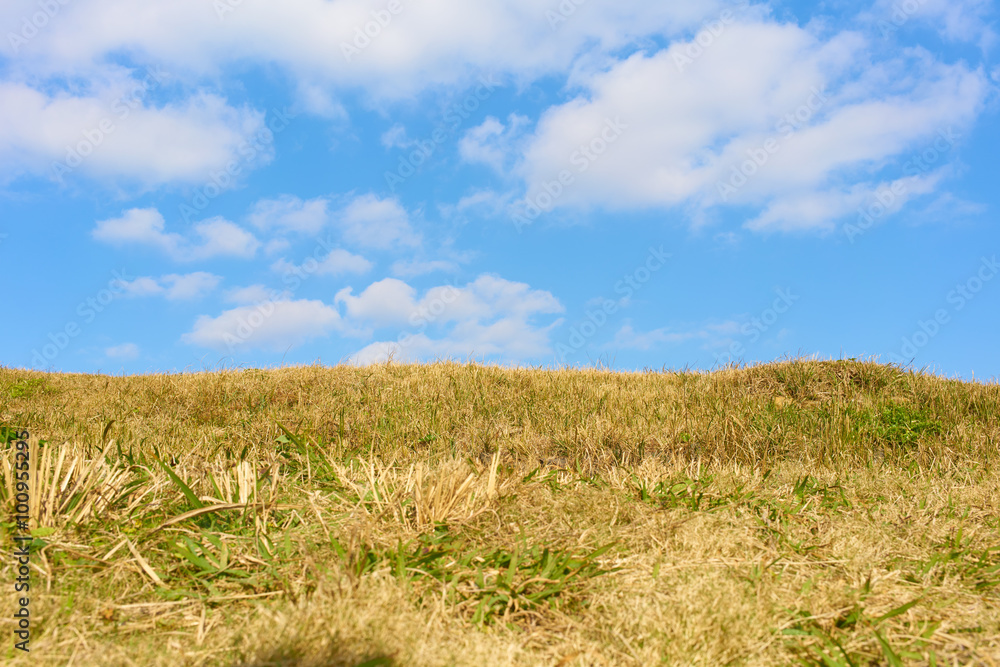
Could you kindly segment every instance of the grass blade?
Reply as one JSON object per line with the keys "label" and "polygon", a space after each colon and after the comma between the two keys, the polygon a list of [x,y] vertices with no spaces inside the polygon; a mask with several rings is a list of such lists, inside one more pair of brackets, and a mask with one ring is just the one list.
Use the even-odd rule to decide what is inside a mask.
{"label": "grass blade", "polygon": [[158,458],[156,459],[159,464],[167,474],[168,476],[181,491],[193,509],[200,509],[204,507],[204,503],[201,502],[191,488],[165,464]]}
{"label": "grass blade", "polygon": [[890,667],[903,667],[903,662],[888,643],[876,629],[874,634],[881,647]]}
{"label": "grass blade", "polygon": [[904,613],[920,602],[922,598],[917,598],[890,611],[874,620],[873,624],[877,626],[884,621]]}

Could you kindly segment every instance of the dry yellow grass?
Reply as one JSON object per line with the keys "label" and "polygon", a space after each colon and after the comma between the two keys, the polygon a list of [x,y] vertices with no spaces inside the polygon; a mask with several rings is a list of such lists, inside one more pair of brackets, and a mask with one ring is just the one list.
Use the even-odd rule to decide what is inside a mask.
{"label": "dry yellow grass", "polygon": [[[1000,665],[1000,387],[949,380],[872,363],[799,360],[709,373],[615,373],[592,370],[524,370],[468,365],[311,367],[123,377],[47,374],[0,368],[0,426],[31,431],[33,452],[32,652],[28,658],[7,642],[0,653],[10,664],[467,665],[719,665],[854,664]],[[10,445],[1,455],[4,550],[12,548]],[[2,635],[11,638],[15,593],[4,584]],[[0,567],[4,583],[14,581],[9,558]]]}

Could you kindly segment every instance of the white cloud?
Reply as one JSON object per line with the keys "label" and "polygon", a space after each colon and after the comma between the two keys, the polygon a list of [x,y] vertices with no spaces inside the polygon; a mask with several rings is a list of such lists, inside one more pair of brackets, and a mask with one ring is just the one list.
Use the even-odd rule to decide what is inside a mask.
{"label": "white cloud", "polygon": [[[653,54],[637,53],[605,70],[580,77],[585,93],[542,114],[517,170],[527,185],[527,198],[545,207],[601,205],[612,208],[692,206],[703,211],[725,203],[770,208],[764,218],[771,227],[824,227],[847,207],[853,192],[878,187],[877,171],[891,159],[935,139],[937,132],[967,126],[980,109],[988,89],[984,76],[963,64],[945,65],[914,49],[887,62],[867,63],[866,41],[856,33],[844,32],[825,39],[793,24],[735,21],[696,60],[685,62],[687,44],[678,43]],[[745,163],[751,175],[723,199],[719,191]],[[563,170],[572,176],[572,184],[558,189],[556,181]],[[831,207],[830,215],[817,214],[821,199]],[[804,211],[810,214],[806,221],[792,217]],[[756,154],[762,166],[748,163]]]}
{"label": "white cloud", "polygon": [[[128,86],[133,80],[118,80],[90,92],[73,89],[62,92],[51,92],[58,84],[35,87],[15,80],[0,81],[0,178],[26,173],[63,180],[70,173],[150,188],[167,183],[205,183],[213,170],[221,170],[231,161],[243,159],[240,151],[265,128],[263,114],[246,108],[237,109],[215,94],[203,93],[158,107],[149,106]],[[254,156],[257,163],[271,159],[271,147],[260,145]],[[91,72],[92,82],[109,77],[120,79],[115,73]]]}
{"label": "white cloud", "polygon": [[131,243],[156,246],[169,252],[173,251],[183,242],[179,234],[164,234],[165,220],[156,208],[139,209],[134,208],[125,212],[122,217],[99,221],[92,235],[99,241],[118,245],[122,245]]}
{"label": "white cloud", "polygon": [[169,300],[191,300],[201,298],[215,289],[221,281],[221,277],[205,272],[196,272],[188,274],[171,274],[162,276],[158,279],[150,277],[140,277],[132,281],[119,283],[119,287],[123,290],[124,294],[131,297],[162,296]]}
{"label": "white cloud", "polygon": [[297,265],[282,258],[272,264],[271,269],[278,273],[299,275],[310,274],[336,276],[350,274],[364,274],[373,268],[372,263],[360,255],[356,255],[340,248],[335,248],[320,260],[310,257],[301,265]]}
{"label": "white cloud", "polygon": [[331,251],[319,264],[317,272],[322,275],[339,275],[351,273],[358,274],[362,274],[370,271],[372,267],[372,263],[363,257],[338,248]]}
{"label": "white cloud", "polygon": [[297,232],[307,234],[317,234],[329,220],[328,199],[320,197],[305,201],[295,196],[284,195],[276,199],[265,199],[257,202],[249,215],[249,221],[259,230],[273,230]]}
{"label": "white cloud", "polygon": [[321,83],[316,83],[305,80],[299,82],[297,89],[297,97],[298,103],[305,112],[331,120],[343,121],[349,117],[345,108],[334,96],[329,86],[325,86]]}
{"label": "white cloud", "polygon": [[902,3],[897,0],[877,0],[873,7],[862,15],[863,20],[874,22],[880,35],[888,37],[907,27],[911,21],[929,25],[951,41],[972,43],[987,52],[996,42],[996,34],[989,20],[990,15],[995,13],[995,5],[989,0],[917,0],[913,2]]}
{"label": "white cloud", "polygon": [[221,256],[252,258],[260,245],[259,241],[249,232],[231,222],[219,217],[209,219],[194,225],[194,233],[200,240],[194,243],[178,234],[165,232],[165,220],[156,208],[134,208],[124,212],[123,216],[97,222],[92,234],[96,240],[116,246],[141,245],[154,247],[176,260],[190,261]]}
{"label": "white cloud", "polygon": [[269,256],[272,256],[278,253],[286,251],[291,248],[291,242],[284,238],[274,238],[267,242],[264,247],[264,253]]}
{"label": "white cloud", "polygon": [[134,360],[140,356],[140,350],[139,346],[133,343],[125,343],[120,345],[109,347],[105,349],[105,354],[109,359]]}
{"label": "white cloud", "polygon": [[965,200],[955,196],[951,193],[945,192],[933,200],[921,206],[920,210],[907,217],[908,222],[917,224],[934,223],[953,225],[986,214],[990,207],[983,203]]}
{"label": "white cloud", "polygon": [[933,173],[926,176],[905,177],[889,183],[861,184],[849,188],[826,191],[809,191],[789,194],[770,203],[759,215],[745,223],[746,228],[756,231],[794,231],[824,229],[832,229],[833,221],[851,215],[857,216],[858,209],[869,208],[881,195],[888,205],[882,205],[878,219],[899,211],[911,199],[931,192],[941,179],[942,173]]}
{"label": "white cloud", "polygon": [[[354,336],[371,334],[370,327],[394,327],[402,332],[397,343],[372,343],[353,359],[373,360],[396,344],[402,349],[399,359],[426,359],[472,355],[517,360],[542,357],[551,351],[550,331],[561,323],[561,319],[539,324],[536,319],[562,312],[563,307],[551,293],[489,275],[484,275],[464,287],[439,286],[428,289],[420,297],[415,289],[402,281],[390,278],[374,283],[355,297],[349,287],[337,293],[333,306],[317,300],[293,300],[289,294],[276,294],[261,285],[253,285],[228,292],[225,299],[237,306],[216,316],[202,315],[182,338],[184,343],[216,349],[264,349],[279,351],[336,333]],[[438,336],[431,339],[429,330]]]}
{"label": "white cloud", "polygon": [[[355,365],[364,366],[379,363],[383,363],[389,360],[403,362],[410,360],[403,351],[402,346],[397,342],[387,342],[382,341],[369,344],[349,357],[348,362]],[[427,340],[425,335],[421,340]]]}
{"label": "white cloud", "polygon": [[399,341],[379,341],[368,345],[349,357],[351,363],[362,365],[386,361],[391,353],[394,361],[408,362],[497,358],[506,361],[519,361],[542,358],[551,354],[550,331],[563,322],[559,319],[543,328],[515,318],[503,318],[493,323],[466,322],[456,326],[448,335],[434,340],[423,333],[414,334]]}
{"label": "white cloud", "polygon": [[414,144],[412,140],[408,139],[405,127],[397,122],[388,130],[383,133],[380,140],[382,145],[387,149],[398,148],[406,148]]}
{"label": "white cloud", "polygon": [[396,198],[380,199],[373,193],[356,197],[339,213],[339,219],[345,240],[360,246],[381,249],[387,249],[399,246],[418,246],[421,241],[419,236],[412,228],[409,215]]}
{"label": "white cloud", "polygon": [[221,277],[205,272],[195,272],[187,275],[170,274],[164,276],[160,279],[166,286],[165,298],[172,300],[186,300],[199,298],[213,291],[221,281]]}
{"label": "white cloud", "polygon": [[459,153],[466,162],[485,164],[497,172],[502,174],[515,149],[513,144],[529,121],[528,117],[511,114],[506,125],[490,115],[478,126],[467,131],[459,143]]}
{"label": "white cloud", "polygon": [[132,281],[119,281],[118,286],[123,292],[124,296],[135,298],[163,295],[165,289],[156,278],[149,277],[140,277]]}
{"label": "white cloud", "polygon": [[[501,357],[508,360],[538,358],[551,352],[550,331],[561,323],[561,318],[543,325],[534,323],[539,317],[563,312],[563,307],[551,293],[489,275],[484,275],[464,287],[441,286],[428,289],[420,299],[415,289],[402,281],[390,278],[373,284],[356,297],[348,287],[337,294],[335,302],[343,305],[349,318],[361,324],[402,327],[403,333],[396,343],[381,341],[370,344],[350,358],[356,363],[369,363],[384,359],[391,350],[397,360],[406,361],[462,357]],[[426,333],[430,328],[439,332],[439,337],[433,339]]]}
{"label": "white cloud", "polygon": [[242,305],[226,311],[215,317],[203,315],[197,319],[191,332],[185,334],[180,338],[184,343],[207,348],[234,351],[261,349],[277,352],[300,345],[312,339],[325,337],[343,328],[343,322],[337,310],[316,299],[266,301],[256,305]]}
{"label": "white cloud", "polygon": [[455,205],[456,212],[461,214],[471,209],[482,207],[495,212],[500,210],[508,204],[511,197],[509,194],[498,193],[492,190],[479,190],[462,197]]}
{"label": "white cloud", "polygon": [[518,199],[518,191],[513,187],[505,192],[499,192],[489,189],[477,189],[462,197],[454,204],[446,203],[437,205],[442,218],[458,224],[467,223],[474,215],[476,219],[488,217],[504,216],[510,209],[513,202]]}
{"label": "white cloud", "polygon": [[261,243],[249,232],[229,221],[216,217],[194,225],[194,232],[202,238],[202,244],[187,248],[187,256],[191,259],[203,259],[218,256],[230,256],[246,258],[253,258]]}
{"label": "white cloud", "polygon": [[[338,108],[327,92],[356,86],[378,96],[405,98],[425,88],[469,80],[484,71],[510,74],[519,79],[566,71],[580,52],[594,47],[608,53],[644,36],[671,35],[697,26],[704,19],[718,14],[723,4],[715,0],[701,3],[650,3],[645,0],[622,0],[616,3],[586,3],[561,16],[559,3],[534,0],[442,0],[432,3],[407,3],[362,51],[345,55],[344,45],[353,45],[356,36],[385,4],[374,5],[367,0],[314,1],[278,4],[259,2],[205,4],[204,0],[185,0],[139,5],[127,0],[94,0],[62,6],[57,22],[52,20],[17,56],[37,61],[50,70],[73,71],[119,54],[136,54],[177,71],[200,75],[214,75],[231,64],[267,63],[292,74],[305,107],[326,113]],[[18,17],[38,10],[34,3],[24,0],[10,16],[9,29],[16,30]]]}
{"label": "white cloud", "polygon": [[493,116],[489,116],[478,126],[467,131],[459,143],[459,153],[466,162],[477,162],[489,165],[499,171],[502,167],[506,154],[497,144],[505,129],[503,124]]}
{"label": "white cloud", "polygon": [[378,326],[405,325],[412,314],[417,313],[416,290],[405,282],[392,278],[386,278],[371,285],[357,296],[352,296],[353,288],[348,287],[339,291],[335,298],[335,303],[344,305],[348,316],[353,319],[366,321]]}

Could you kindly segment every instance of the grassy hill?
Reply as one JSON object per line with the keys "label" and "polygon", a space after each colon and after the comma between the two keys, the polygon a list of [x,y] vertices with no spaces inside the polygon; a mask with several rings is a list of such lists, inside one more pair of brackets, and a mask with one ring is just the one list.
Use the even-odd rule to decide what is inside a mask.
{"label": "grassy hill", "polygon": [[123,377],[49,374],[0,368],[0,458],[3,550],[13,550],[16,433],[31,433],[31,654],[13,649],[16,563],[4,558],[0,655],[10,664],[469,665],[497,664],[590,665],[635,664],[712,665],[1000,665],[1000,386],[959,382],[859,361],[794,361],[707,373],[616,373],[591,370],[520,370],[468,365],[311,367]]}

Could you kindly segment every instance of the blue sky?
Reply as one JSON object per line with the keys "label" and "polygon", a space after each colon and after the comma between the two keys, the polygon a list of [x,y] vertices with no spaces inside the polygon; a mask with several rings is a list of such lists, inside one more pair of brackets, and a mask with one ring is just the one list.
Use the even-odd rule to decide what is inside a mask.
{"label": "blue sky", "polygon": [[44,370],[130,373],[287,364],[469,359],[515,365],[608,365],[619,369],[701,367],[800,356],[881,358],[968,379],[999,376],[1000,234],[996,231],[999,63],[995,3],[973,0],[794,3],[560,0],[300,0],[281,3],[258,0],[7,0],[0,9],[0,243],[6,266],[0,286],[9,325],[0,330],[0,364]]}

